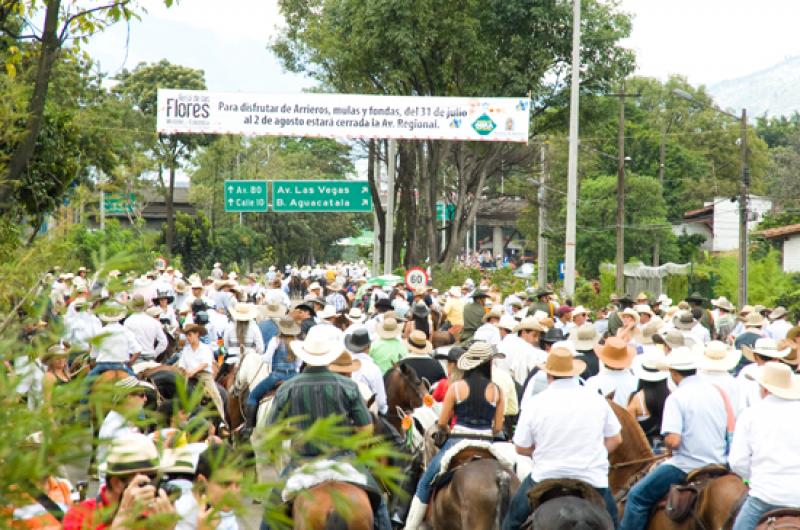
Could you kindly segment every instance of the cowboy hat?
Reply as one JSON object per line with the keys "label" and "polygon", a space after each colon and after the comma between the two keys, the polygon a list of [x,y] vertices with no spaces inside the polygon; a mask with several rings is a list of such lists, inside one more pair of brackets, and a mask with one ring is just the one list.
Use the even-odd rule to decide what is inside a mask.
{"label": "cowboy hat", "polygon": [[343,345],[336,341],[331,340],[324,326],[313,326],[309,330],[305,340],[295,340],[290,343],[291,348],[295,355],[307,365],[318,367],[327,366],[337,359],[343,350]]}
{"label": "cowboy hat", "polygon": [[368,330],[364,327],[355,329],[352,333],[345,335],[344,340],[344,344],[347,350],[353,353],[361,353],[367,351],[371,344]]}
{"label": "cowboy hat", "polygon": [[619,297],[615,300],[619,302],[624,302],[632,304],[636,302],[635,301],[629,293],[625,293],[622,297]]}
{"label": "cowboy hat", "polygon": [[265,305],[261,307],[260,313],[267,318],[280,318],[286,315],[287,310],[286,306],[282,304],[276,300],[269,300]]}
{"label": "cowboy hat", "polygon": [[663,352],[659,347],[652,346],[644,349],[643,353],[638,358],[639,362],[634,365],[633,369],[636,376],[641,380],[651,382],[656,382],[665,380],[669,377],[669,373],[658,368],[663,366],[665,362],[665,356]]}
{"label": "cowboy hat", "polygon": [[647,301],[649,298],[647,294],[643,292],[641,292],[637,295],[636,300],[637,302],[641,300],[643,300]]}
{"label": "cowboy hat", "polygon": [[772,394],[780,398],[790,400],[800,400],[800,375],[793,374],[791,369],[787,364],[773,363],[767,363],[759,368],[752,379]]}
{"label": "cowboy hat", "polygon": [[547,288],[539,288],[533,292],[531,296],[536,299],[537,299],[543,296],[548,296],[554,294],[553,291]]}
{"label": "cowboy hat", "polygon": [[384,317],[381,323],[378,324],[376,328],[376,332],[378,336],[384,339],[393,339],[398,338],[402,330],[398,323],[397,319],[392,317]]}
{"label": "cowboy hat", "polygon": [[782,306],[778,306],[770,313],[768,318],[771,320],[775,320],[783,317],[787,314],[787,310]]}
{"label": "cowboy hat", "polygon": [[232,319],[236,321],[245,321],[254,320],[257,315],[256,307],[252,304],[240,302],[229,307],[229,311]]}
{"label": "cowboy hat", "polygon": [[614,369],[624,369],[630,366],[636,354],[636,350],[622,339],[618,337],[610,337],[606,339],[604,344],[595,346],[594,350],[598,357],[606,367]]}
{"label": "cowboy hat", "polygon": [[162,308],[159,306],[153,306],[144,311],[146,314],[151,317],[156,318],[160,317],[162,313]]}
{"label": "cowboy hat", "polygon": [[387,297],[379,297],[375,300],[374,305],[375,308],[391,309],[393,308],[391,300]]}
{"label": "cowboy hat", "polygon": [[363,323],[365,319],[365,316],[360,308],[356,307],[352,307],[346,315],[346,317],[350,322],[355,323]]}
{"label": "cowboy hat", "polygon": [[478,289],[476,289],[471,296],[473,299],[482,298],[487,298],[490,296],[485,291]]}
{"label": "cowboy hat", "polygon": [[124,378],[117,381],[114,385],[115,389],[129,390],[142,389],[146,390],[155,391],[156,389],[154,385],[146,381],[141,380],[133,376],[128,376]]}
{"label": "cowboy hat", "polygon": [[152,298],[153,303],[156,303],[158,300],[163,299],[167,299],[169,305],[170,304],[174,301],[174,296],[170,295],[168,291],[164,290],[158,290],[156,296]]}
{"label": "cowboy hat", "polygon": [[144,295],[140,293],[134,294],[134,295],[129,303],[129,307],[132,311],[139,312],[143,311],[147,308],[147,304],[145,300]]}
{"label": "cowboy hat", "polygon": [[500,318],[498,325],[498,327],[506,330],[512,333],[518,325],[518,323],[515,318],[507,314],[503,314]]}
{"label": "cowboy hat", "polygon": [[63,343],[59,342],[49,347],[46,352],[41,355],[40,358],[42,362],[46,362],[53,358],[58,357],[68,357],[70,352],[69,348],[65,347]]}
{"label": "cowboy hat", "polygon": [[425,355],[429,355],[433,349],[430,341],[428,341],[425,332],[418,330],[414,330],[405,342],[406,347],[408,348],[409,354]]}
{"label": "cowboy hat", "polygon": [[140,473],[157,472],[160,466],[159,455],[154,443],[146,435],[138,433],[129,433],[113,438],[106,461],[107,466],[106,473],[111,476],[120,475],[133,475]]}
{"label": "cowboy hat", "polygon": [[697,369],[699,360],[697,350],[686,346],[681,346],[672,350],[663,360],[663,362],[658,364],[659,370],[666,370],[687,371]]}
{"label": "cowboy hat", "polygon": [[116,301],[112,301],[105,304],[96,312],[101,321],[108,323],[118,322],[124,319],[127,315],[127,310],[125,306]]}
{"label": "cowboy hat", "polygon": [[698,363],[698,369],[717,372],[728,372],[737,366],[741,357],[741,351],[729,348],[725,343],[716,340],[708,342],[703,350],[703,354]]}
{"label": "cowboy hat", "polygon": [[338,314],[334,306],[330,304],[325,304],[323,310],[318,313],[317,316],[320,320],[324,320],[336,317]]}
{"label": "cowboy hat", "polygon": [[585,370],[586,366],[585,362],[574,358],[573,354],[568,348],[559,346],[551,349],[547,358],[546,363],[538,365],[539,369],[555,377],[570,377],[579,375]]}
{"label": "cowboy hat", "polygon": [[752,348],[746,345],[742,345],[742,352],[747,360],[755,362],[754,354],[757,354],[761,356],[776,359],[781,359],[786,357],[792,349],[788,347],[779,350],[777,343],[774,339],[768,338],[760,338],[756,340],[755,344]]}
{"label": "cowboy hat", "polygon": [[461,297],[461,288],[457,286],[451,286],[448,291],[448,294],[452,297],[457,297],[455,298]]}
{"label": "cowboy hat", "polygon": [[653,316],[649,322],[642,326],[641,331],[642,336],[641,341],[642,344],[653,344],[653,335],[660,333],[663,328],[665,324],[661,318],[657,316]]}
{"label": "cowboy hat", "polygon": [[681,311],[676,317],[674,323],[676,329],[681,330],[691,330],[695,326],[697,322],[690,311]]}
{"label": "cowboy hat", "polygon": [[760,328],[765,324],[763,316],[760,313],[753,311],[747,315],[744,321],[744,328],[753,327]]}
{"label": "cowboy hat", "polygon": [[633,311],[634,311],[639,315],[644,314],[648,314],[651,318],[655,315],[654,314],[650,306],[646,304],[640,304],[634,306]]}
{"label": "cowboy hat", "polygon": [[279,319],[278,324],[279,334],[286,336],[291,336],[295,337],[300,335],[301,329],[294,319],[287,315],[284,315]]}
{"label": "cowboy hat", "polygon": [[569,339],[573,344],[576,350],[583,351],[593,350],[599,339],[599,335],[595,326],[589,323],[586,323],[572,330],[569,335]]}
{"label": "cowboy hat", "polygon": [[430,310],[425,303],[414,303],[413,307],[411,312],[414,317],[421,318],[427,318],[430,314]]}
{"label": "cowboy hat", "polygon": [[204,286],[198,277],[190,280],[190,283],[189,288],[193,290],[194,289],[202,289],[205,287]]}
{"label": "cowboy hat", "polygon": [[187,445],[174,448],[164,448],[161,460],[160,472],[167,474],[181,474],[195,476],[197,463],[200,454]]}
{"label": "cowboy hat", "polygon": [[205,327],[197,323],[193,323],[188,325],[183,328],[184,334],[192,333],[193,332],[198,333],[201,337],[205,335],[207,331]]}
{"label": "cowboy hat", "polygon": [[544,334],[547,330],[535,317],[525,317],[513,330],[514,333],[525,330],[530,331],[536,331]]}
{"label": "cowboy hat", "polygon": [[721,296],[717,299],[711,301],[713,306],[724,310],[728,312],[732,312],[735,311],[735,307],[732,304],[725,296]]}
{"label": "cowboy hat", "polygon": [[315,281],[310,284],[307,289],[309,291],[317,290],[321,290],[322,289],[320,283]]}
{"label": "cowboy hat", "polygon": [[694,340],[690,337],[685,336],[680,330],[674,329],[670,329],[663,334],[664,342],[672,349],[685,346],[691,346],[694,344]]}
{"label": "cowboy hat", "polygon": [[347,351],[343,351],[329,366],[330,371],[338,373],[349,374],[359,370],[361,366],[361,361],[353,358],[351,354]]}
{"label": "cowboy hat", "polygon": [[753,312],[754,312],[754,306],[750,305],[744,305],[740,311],[739,310],[739,315],[741,316],[745,316]]}
{"label": "cowboy hat", "polygon": [[688,302],[693,302],[702,303],[706,301],[706,298],[702,296],[699,292],[695,291],[689,296],[684,299]]}
{"label": "cowboy hat", "polygon": [[579,305],[572,310],[573,317],[580,314],[588,315],[589,314],[589,310],[583,306]]}
{"label": "cowboy hat", "polygon": [[558,328],[552,328],[547,330],[545,334],[542,338],[542,342],[549,344],[554,344],[557,342],[563,341],[567,338],[564,334],[562,329]]}
{"label": "cowboy hat", "polygon": [[657,301],[662,304],[667,306],[671,306],[673,301],[672,299],[667,296],[667,295],[662,293],[658,296]]}
{"label": "cowboy hat", "polygon": [[490,311],[486,312],[482,318],[482,322],[486,322],[492,318],[501,319],[504,314],[505,314],[504,309],[500,306],[494,306]]}
{"label": "cowboy hat", "polygon": [[181,294],[182,294],[186,293],[188,289],[187,284],[182,280],[180,280],[175,283],[175,287],[174,288],[176,293]]}
{"label": "cowboy hat", "polygon": [[491,360],[496,353],[493,347],[487,343],[482,341],[477,341],[472,343],[465,353],[460,356],[457,362],[457,368],[464,371],[469,371]]}
{"label": "cowboy hat", "polygon": [[779,349],[789,348],[790,351],[785,358],[779,359],[783,362],[792,366],[797,367],[800,363],[800,356],[798,356],[798,351],[797,344],[795,344],[793,340],[787,338],[780,341],[778,345]]}

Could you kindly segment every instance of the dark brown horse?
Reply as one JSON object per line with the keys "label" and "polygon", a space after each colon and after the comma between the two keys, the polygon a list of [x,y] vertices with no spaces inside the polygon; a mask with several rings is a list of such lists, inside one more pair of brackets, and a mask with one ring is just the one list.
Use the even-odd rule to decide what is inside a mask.
{"label": "dark brown horse", "polygon": [[499,530],[510,505],[510,501],[520,484],[514,472],[501,464],[485,449],[469,448],[462,451],[452,459],[448,469],[453,471],[452,479],[435,493],[431,502],[428,521],[434,530]]}
{"label": "dark brown horse", "polygon": [[327,482],[300,493],[294,500],[292,509],[293,529],[298,530],[372,530],[374,525],[372,508],[367,493],[360,487],[346,483],[338,482]]}
{"label": "dark brown horse", "polygon": [[794,508],[779,509],[769,512],[762,517],[762,522],[756,528],[756,530],[800,530],[800,509]]}
{"label": "dark brown horse", "polygon": [[384,382],[387,398],[388,411],[385,417],[395,429],[402,432],[401,423],[405,414],[409,414],[415,409],[423,405],[424,397],[428,394],[428,390],[423,382],[417,375],[412,367],[402,363],[393,367],[384,374]]}
{"label": "dark brown horse", "polygon": [[[669,530],[702,528],[711,529],[730,529],[747,490],[741,478],[734,474],[730,473],[709,480],[699,494],[693,514],[681,523],[674,522],[667,517],[663,505],[659,505],[653,512],[648,526],[649,530]],[[623,444],[609,456],[610,465],[609,484],[615,497],[621,500],[618,506],[620,521],[624,512],[624,499],[632,486],[646,474],[656,459],[650,449],[643,431],[634,417],[626,410],[612,402],[609,403],[622,425]]]}

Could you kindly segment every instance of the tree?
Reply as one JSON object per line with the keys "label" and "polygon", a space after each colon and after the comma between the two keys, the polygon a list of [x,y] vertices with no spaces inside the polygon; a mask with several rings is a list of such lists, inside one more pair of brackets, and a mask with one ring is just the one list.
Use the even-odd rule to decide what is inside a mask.
{"label": "tree", "polygon": [[[68,42],[75,46],[88,42],[89,37],[108,26],[122,20],[129,21],[137,16],[138,1],[130,0],[118,0],[99,5],[95,2],[74,1],[63,7],[61,0],[7,0],[0,7],[0,31],[6,46],[6,68],[9,74],[15,73],[14,62],[21,59],[20,49],[24,42],[34,41],[36,45],[30,51],[39,55],[33,74],[33,88],[28,99],[27,118],[24,129],[12,151],[9,161],[5,179],[0,182],[0,211],[7,212],[13,209],[14,194],[22,179],[22,175],[35,152],[41,129],[45,122],[45,108],[53,69]],[[44,9],[44,25],[40,33],[27,16]],[[164,0],[165,5],[170,6],[173,0]],[[53,184],[44,183],[45,188]]]}
{"label": "tree", "polygon": [[[287,69],[308,74],[318,80],[325,90],[357,93],[448,96],[517,96],[531,94],[534,102],[535,129],[548,130],[565,126],[565,115],[552,111],[554,106],[565,105],[571,46],[571,10],[569,4],[542,0],[468,0],[424,0],[416,3],[399,0],[283,0],[280,5],[288,25],[273,47]],[[397,182],[395,256],[405,244],[407,260],[421,261],[427,258],[452,263],[476,214],[485,184],[502,173],[530,162],[530,151],[518,146],[436,141],[400,142]],[[584,44],[582,51],[583,88],[588,91],[603,90],[611,80],[633,69],[632,53],[616,44],[630,32],[630,19],[605,2],[585,1]],[[434,205],[442,195],[451,197],[456,206],[455,220],[447,227],[450,234],[448,249],[439,249]],[[373,145],[367,150],[385,159],[386,149]],[[441,186],[446,174],[448,188]]]}
{"label": "tree", "polygon": [[[152,64],[140,63],[131,71],[123,71],[119,76],[120,83],[114,88],[115,92],[141,112],[151,130],[155,130],[157,107],[157,93],[159,88],[194,89],[203,91],[206,87],[203,71],[172,64],[165,60]],[[165,198],[167,222],[166,235],[166,250],[169,255],[174,248],[175,224],[173,202],[176,171],[184,161],[189,160],[193,152],[208,141],[204,136],[188,134],[159,134],[156,141],[150,145],[157,164],[159,183]],[[164,183],[163,172],[165,166],[168,171],[168,184]]]}

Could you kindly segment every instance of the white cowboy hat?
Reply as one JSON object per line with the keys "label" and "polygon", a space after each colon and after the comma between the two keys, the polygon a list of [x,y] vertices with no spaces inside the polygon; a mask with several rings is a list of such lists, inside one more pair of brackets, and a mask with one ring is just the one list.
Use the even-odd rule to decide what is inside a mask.
{"label": "white cowboy hat", "polygon": [[365,319],[365,316],[360,308],[356,307],[352,307],[345,317],[351,322],[356,323],[363,323]]}
{"label": "white cowboy hat", "polygon": [[657,301],[666,306],[671,306],[673,302],[674,301],[665,294],[661,294],[657,299]]}
{"label": "white cowboy hat", "polygon": [[753,311],[746,316],[744,320],[744,324],[745,328],[750,327],[754,327],[759,328],[763,327],[764,323],[764,318],[760,313]]}
{"label": "white cowboy hat", "polygon": [[107,460],[107,475],[134,475],[138,473],[155,472],[159,470],[160,461],[158,452],[153,441],[143,434],[137,433],[129,433],[114,438],[109,449]]}
{"label": "white cowboy hat", "polygon": [[317,313],[317,317],[321,320],[332,318],[337,316],[336,310],[334,306],[329,304],[325,304],[322,311]]}
{"label": "white cowboy hat", "polygon": [[629,316],[633,318],[636,324],[637,323],[638,324],[640,320],[640,317],[638,312],[631,308],[627,308],[625,309],[619,313],[620,318],[623,316]]}
{"label": "white cowboy hat", "polygon": [[502,315],[498,324],[498,327],[507,330],[512,333],[518,324],[517,320],[513,317],[507,314]]}
{"label": "white cowboy hat", "polygon": [[329,365],[339,357],[343,350],[343,345],[337,341],[331,340],[327,332],[324,328],[329,326],[313,326],[309,330],[304,341],[295,340],[290,343],[291,348],[295,355],[308,365],[317,367]]}
{"label": "white cowboy hat", "polygon": [[787,314],[787,310],[782,306],[777,306],[769,315],[769,319],[771,320],[775,320],[785,316]]}
{"label": "white cowboy hat", "polygon": [[261,313],[264,317],[269,318],[279,318],[284,316],[287,312],[287,307],[276,300],[269,300],[265,305],[261,307]]}
{"label": "white cowboy hat", "polygon": [[697,353],[694,349],[684,346],[680,346],[673,349],[664,359],[662,363],[658,364],[658,369],[663,370],[668,370],[685,371],[698,369],[698,357]]}
{"label": "white cowboy hat", "polygon": [[697,322],[692,315],[691,311],[682,311],[675,317],[674,324],[676,329],[683,330],[691,330],[695,326]]}
{"label": "white cowboy hat", "polygon": [[119,322],[127,316],[127,308],[123,305],[117,302],[108,302],[97,311],[97,315],[101,321],[108,323]]}
{"label": "white cowboy hat", "polygon": [[462,293],[461,288],[457,286],[451,286],[448,291],[448,294],[452,297],[458,298],[461,297]]}
{"label": "white cowboy hat", "polygon": [[247,321],[256,319],[257,313],[256,307],[253,304],[245,303],[238,303],[228,308],[232,319],[236,321]]}
{"label": "white cowboy hat", "polygon": [[317,290],[321,290],[321,285],[317,282],[315,281],[310,284],[307,289],[308,291]]}
{"label": "white cowboy hat", "polygon": [[589,310],[583,306],[579,305],[573,309],[571,313],[572,313],[573,317],[576,315],[581,314],[587,315],[589,314]]}
{"label": "white cowboy hat", "polygon": [[725,343],[716,340],[708,342],[703,350],[703,354],[698,363],[698,369],[707,371],[724,372],[728,372],[737,366],[741,357],[741,351],[729,348]]}
{"label": "white cowboy hat", "polygon": [[573,344],[575,349],[583,351],[593,350],[599,339],[599,335],[594,325],[590,323],[586,323],[572,330],[569,335],[569,341]]}
{"label": "white cowboy hat", "polygon": [[800,400],[800,375],[794,374],[790,366],[780,363],[774,363],[770,362],[760,367],[752,378],[760,385],[771,393],[780,398],[790,400]]}
{"label": "white cowboy hat", "polygon": [[777,343],[774,339],[768,338],[759,338],[753,347],[746,346],[742,346],[742,352],[747,359],[754,362],[754,353],[766,357],[777,359],[781,359],[787,356],[790,352],[791,348],[778,349]]}
{"label": "white cowboy hat", "polygon": [[642,338],[641,339],[641,344],[653,344],[652,336],[661,332],[665,325],[664,321],[658,316],[653,316],[651,320],[644,325],[641,329]]}
{"label": "white cowboy hat", "polygon": [[646,304],[638,304],[640,305],[635,305],[633,309],[636,313],[640,315],[644,313],[645,313],[651,316],[651,319],[654,315],[654,314],[650,306]]}
{"label": "white cowboy hat", "polygon": [[713,306],[724,310],[728,312],[732,312],[735,311],[735,308],[729,300],[725,296],[721,296],[715,300],[710,300]]}
{"label": "white cowboy hat", "polygon": [[398,338],[402,330],[396,318],[388,317],[384,317],[382,322],[376,326],[376,332],[378,336],[384,339],[389,339]]}
{"label": "white cowboy hat", "polygon": [[643,350],[645,351],[639,356],[640,362],[634,364],[634,374],[641,380],[652,382],[663,381],[669,377],[669,372],[660,370],[659,367],[665,364],[665,356],[662,350],[657,347],[648,347]]}

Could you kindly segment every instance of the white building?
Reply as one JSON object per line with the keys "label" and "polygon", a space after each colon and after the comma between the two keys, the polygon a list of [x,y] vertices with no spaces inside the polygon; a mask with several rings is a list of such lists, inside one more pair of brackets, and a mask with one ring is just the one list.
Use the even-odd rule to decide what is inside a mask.
{"label": "white building", "polygon": [[767,239],[779,242],[781,248],[782,258],[782,270],[785,272],[800,272],[800,224],[794,224],[762,231],[761,235]]}
{"label": "white building", "polygon": [[[685,212],[683,222],[672,226],[673,232],[676,236],[684,234],[701,234],[707,239],[701,247],[712,252],[738,251],[739,233],[739,203],[738,198],[732,200],[728,197],[715,197],[713,201],[707,203],[701,208]],[[748,202],[749,217],[748,222],[748,231],[752,231],[772,207],[772,201],[763,197],[751,195]]]}

